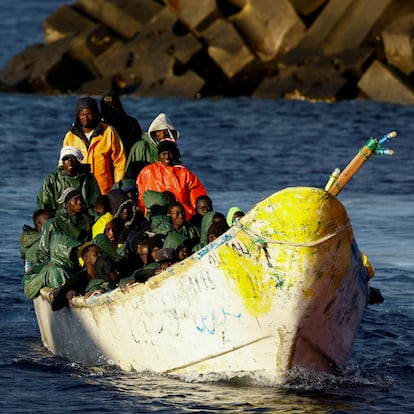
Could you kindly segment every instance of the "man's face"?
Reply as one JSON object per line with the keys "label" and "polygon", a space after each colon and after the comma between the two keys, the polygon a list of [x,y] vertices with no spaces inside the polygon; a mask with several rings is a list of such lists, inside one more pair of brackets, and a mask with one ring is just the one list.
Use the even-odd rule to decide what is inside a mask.
{"label": "man's face", "polygon": [[79,168],[79,162],[77,158],[75,157],[65,157],[62,161],[63,166],[64,170],[68,176],[74,176],[76,175]]}
{"label": "man's face", "polygon": [[169,211],[168,214],[171,218],[172,224],[175,226],[181,226],[184,224],[186,217],[185,211],[183,207],[181,206],[172,206]]}
{"label": "man's face", "polygon": [[204,199],[197,201],[197,208],[196,206],[197,213],[201,215],[205,215],[207,212],[212,211],[212,207],[211,203],[207,200],[202,200]]}
{"label": "man's face", "polygon": [[165,139],[169,139],[173,138],[171,137],[168,129],[163,129],[165,130],[158,130],[154,131],[154,135],[156,140],[159,142]]}
{"label": "man's face", "polygon": [[77,195],[77,196],[71,198],[67,206],[67,209],[70,215],[75,215],[81,212],[83,207],[83,201],[81,196]]}
{"label": "man's face", "polygon": [[83,128],[89,129],[93,129],[96,123],[95,115],[93,111],[90,109],[81,109],[78,114],[79,120]]}
{"label": "man's face", "polygon": [[105,228],[105,234],[108,238],[111,243],[115,243],[118,238],[118,229],[115,221],[113,220],[107,224]]}
{"label": "man's face", "polygon": [[174,157],[174,153],[170,151],[166,150],[159,153],[159,160],[161,163],[162,164],[166,166],[170,166],[173,165]]}

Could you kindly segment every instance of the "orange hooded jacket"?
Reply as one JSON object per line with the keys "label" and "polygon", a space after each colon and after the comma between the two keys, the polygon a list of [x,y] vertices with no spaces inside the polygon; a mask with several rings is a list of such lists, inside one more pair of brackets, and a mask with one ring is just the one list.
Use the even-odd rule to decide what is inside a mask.
{"label": "orange hooded jacket", "polygon": [[159,161],[143,168],[139,174],[136,182],[139,194],[138,197],[138,207],[145,212],[145,206],[143,200],[143,195],[146,190],[151,190],[160,192],[167,191],[171,191],[176,197],[177,201],[183,204],[186,214],[186,220],[190,220],[195,213],[196,200],[199,196],[207,194],[207,191],[196,175],[182,165],[177,165],[165,166]]}

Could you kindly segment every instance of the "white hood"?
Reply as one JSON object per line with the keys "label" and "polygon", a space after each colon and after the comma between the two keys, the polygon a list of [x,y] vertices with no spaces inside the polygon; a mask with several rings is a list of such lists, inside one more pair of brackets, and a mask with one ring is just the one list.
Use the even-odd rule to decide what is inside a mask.
{"label": "white hood", "polygon": [[155,131],[160,130],[165,130],[165,129],[169,130],[170,135],[172,140],[176,141],[179,136],[179,132],[170,121],[165,113],[161,113],[153,120],[148,129],[148,133],[153,141],[157,144],[159,143],[155,140],[155,137],[151,134]]}

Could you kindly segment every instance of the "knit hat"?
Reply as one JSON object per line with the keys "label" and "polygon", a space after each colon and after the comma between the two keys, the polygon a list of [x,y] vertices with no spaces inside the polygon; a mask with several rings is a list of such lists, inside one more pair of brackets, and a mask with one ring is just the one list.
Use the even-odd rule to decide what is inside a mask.
{"label": "knit hat", "polygon": [[66,208],[72,198],[77,196],[81,196],[81,192],[77,189],[72,187],[69,187],[63,191],[59,201],[63,203]]}
{"label": "knit hat", "polygon": [[89,109],[93,111],[98,118],[99,118],[99,114],[100,114],[98,105],[95,99],[94,99],[90,97],[83,97],[78,100],[76,107],[76,114],[80,114],[78,113],[83,109]]}
{"label": "knit hat", "polygon": [[63,146],[60,152],[60,158],[58,158],[62,161],[67,158],[73,157],[77,159],[80,163],[82,161],[84,157],[80,150],[77,148],[73,146]]}
{"label": "knit hat", "polygon": [[143,233],[139,233],[132,239],[130,243],[131,247],[131,252],[135,253],[137,248],[140,244],[145,244],[144,241],[148,241],[149,236],[147,234]]}
{"label": "knit hat", "polygon": [[176,262],[175,250],[172,248],[161,248],[157,253],[157,262],[160,263],[168,261]]}
{"label": "knit hat", "polygon": [[176,154],[177,150],[177,146],[176,146],[175,142],[168,140],[162,140],[158,145],[158,154],[159,154],[164,151],[168,151],[174,153],[172,154]]}

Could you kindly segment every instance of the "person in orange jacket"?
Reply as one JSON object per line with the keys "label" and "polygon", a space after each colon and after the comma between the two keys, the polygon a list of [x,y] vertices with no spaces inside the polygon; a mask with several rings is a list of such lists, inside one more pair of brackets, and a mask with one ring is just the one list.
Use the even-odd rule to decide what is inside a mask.
{"label": "person in orange jacket", "polygon": [[91,165],[91,171],[97,180],[101,193],[105,194],[109,192],[114,184],[122,180],[125,172],[126,158],[123,144],[117,132],[112,126],[104,124],[100,121],[99,109],[96,100],[90,97],[85,97],[78,100],[76,108],[76,120],[71,130],[66,133],[62,146],[73,146],[77,148],[82,152],[83,157],[83,163],[87,163]]}
{"label": "person in orange jacket", "polygon": [[196,201],[199,196],[207,194],[207,191],[197,176],[183,165],[174,165],[174,158],[177,152],[177,146],[173,141],[167,140],[162,140],[158,146],[158,153],[159,161],[144,167],[138,175],[136,182],[138,190],[138,207],[145,212],[145,206],[143,200],[143,195],[146,190],[158,191],[159,192],[169,191],[173,193],[178,201],[184,206],[187,221],[195,214]]}

